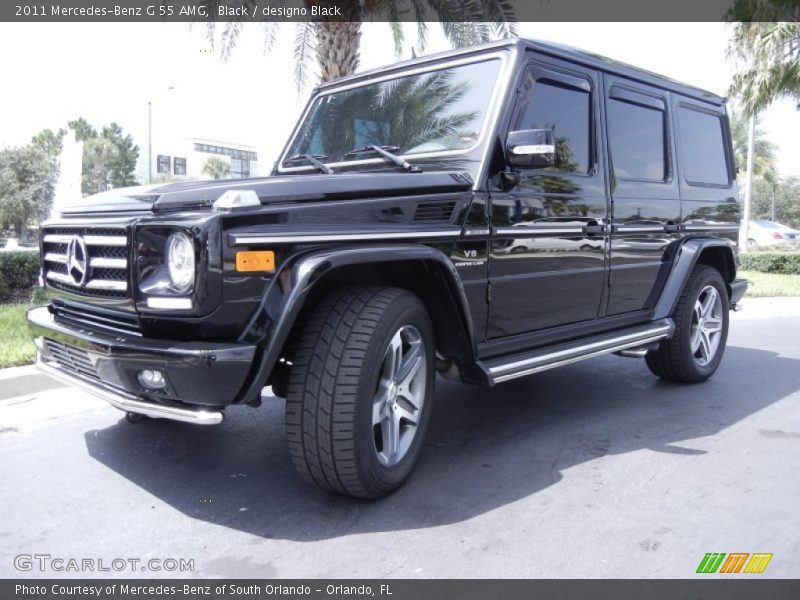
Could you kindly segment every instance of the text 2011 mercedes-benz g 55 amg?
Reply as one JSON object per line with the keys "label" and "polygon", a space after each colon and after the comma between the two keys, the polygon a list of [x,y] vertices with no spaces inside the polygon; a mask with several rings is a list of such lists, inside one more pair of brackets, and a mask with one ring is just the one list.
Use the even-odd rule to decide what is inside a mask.
{"label": "text 2011 mercedes-benz g 55 amg", "polygon": [[429,418],[436,373],[487,386],[606,353],[643,357],[656,376],[683,382],[702,382],[718,368],[726,343],[730,310],[743,296],[747,283],[736,278],[739,208],[725,100],[716,95],[576,50],[524,40],[513,40],[421,58],[321,85],[315,92],[269,178],[181,183],[109,191],[80,201],[43,226],[41,251],[50,305],[28,312],[42,370],[97,394],[127,413],[205,424],[219,423],[228,404],[258,405],[266,384],[286,400],[286,429],[291,458],[302,477],[331,491],[363,497],[381,497],[402,483],[417,459]]}

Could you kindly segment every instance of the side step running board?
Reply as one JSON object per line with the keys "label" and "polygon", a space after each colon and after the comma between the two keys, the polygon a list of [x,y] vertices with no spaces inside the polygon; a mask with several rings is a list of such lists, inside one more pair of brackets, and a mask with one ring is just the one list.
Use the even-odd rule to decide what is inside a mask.
{"label": "side step running board", "polygon": [[508,356],[499,357],[484,361],[478,361],[478,365],[484,370],[490,385],[598,356],[648,344],[671,336],[674,330],[674,322],[668,318],[647,324],[571,342],[551,346]]}

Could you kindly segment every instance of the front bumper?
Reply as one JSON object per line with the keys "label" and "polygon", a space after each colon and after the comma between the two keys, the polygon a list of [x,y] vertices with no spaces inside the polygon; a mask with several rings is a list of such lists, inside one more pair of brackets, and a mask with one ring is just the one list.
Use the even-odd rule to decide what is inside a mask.
{"label": "front bumper", "polygon": [[[67,326],[56,321],[46,306],[28,311],[28,324],[37,348],[37,364],[42,371],[56,378],[95,394],[121,410],[149,416],[202,424],[215,424],[222,421],[222,409],[234,400],[248,379],[255,352],[254,345],[193,342],[177,342],[120,335],[114,336]],[[165,389],[156,391],[144,389],[137,376],[144,369],[161,370],[166,381]]]}

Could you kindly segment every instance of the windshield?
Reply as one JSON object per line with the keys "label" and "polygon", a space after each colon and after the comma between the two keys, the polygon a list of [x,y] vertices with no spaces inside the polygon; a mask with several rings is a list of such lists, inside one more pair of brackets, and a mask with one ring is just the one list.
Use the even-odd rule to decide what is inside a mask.
{"label": "windshield", "polygon": [[386,148],[397,154],[410,155],[465,150],[477,144],[495,83],[500,63],[497,59],[407,76],[322,95],[315,100],[285,157],[311,155],[327,163],[333,163],[366,158],[364,154],[351,151],[375,145]]}

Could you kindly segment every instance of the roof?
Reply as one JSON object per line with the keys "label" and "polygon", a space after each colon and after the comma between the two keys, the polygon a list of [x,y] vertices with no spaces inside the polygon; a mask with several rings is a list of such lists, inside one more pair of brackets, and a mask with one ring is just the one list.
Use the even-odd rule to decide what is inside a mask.
{"label": "roof", "polygon": [[697,99],[716,104],[721,104],[725,102],[724,98],[706,90],[670,79],[661,75],[587,51],[561,44],[521,38],[510,38],[475,46],[452,50],[403,61],[322,84],[317,88],[321,90],[339,86],[344,83],[352,83],[384,74],[388,71],[403,70],[416,66],[443,61],[449,59],[485,53],[499,49],[529,49],[558,58],[569,60],[607,73],[619,75],[661,88],[674,91]]}

